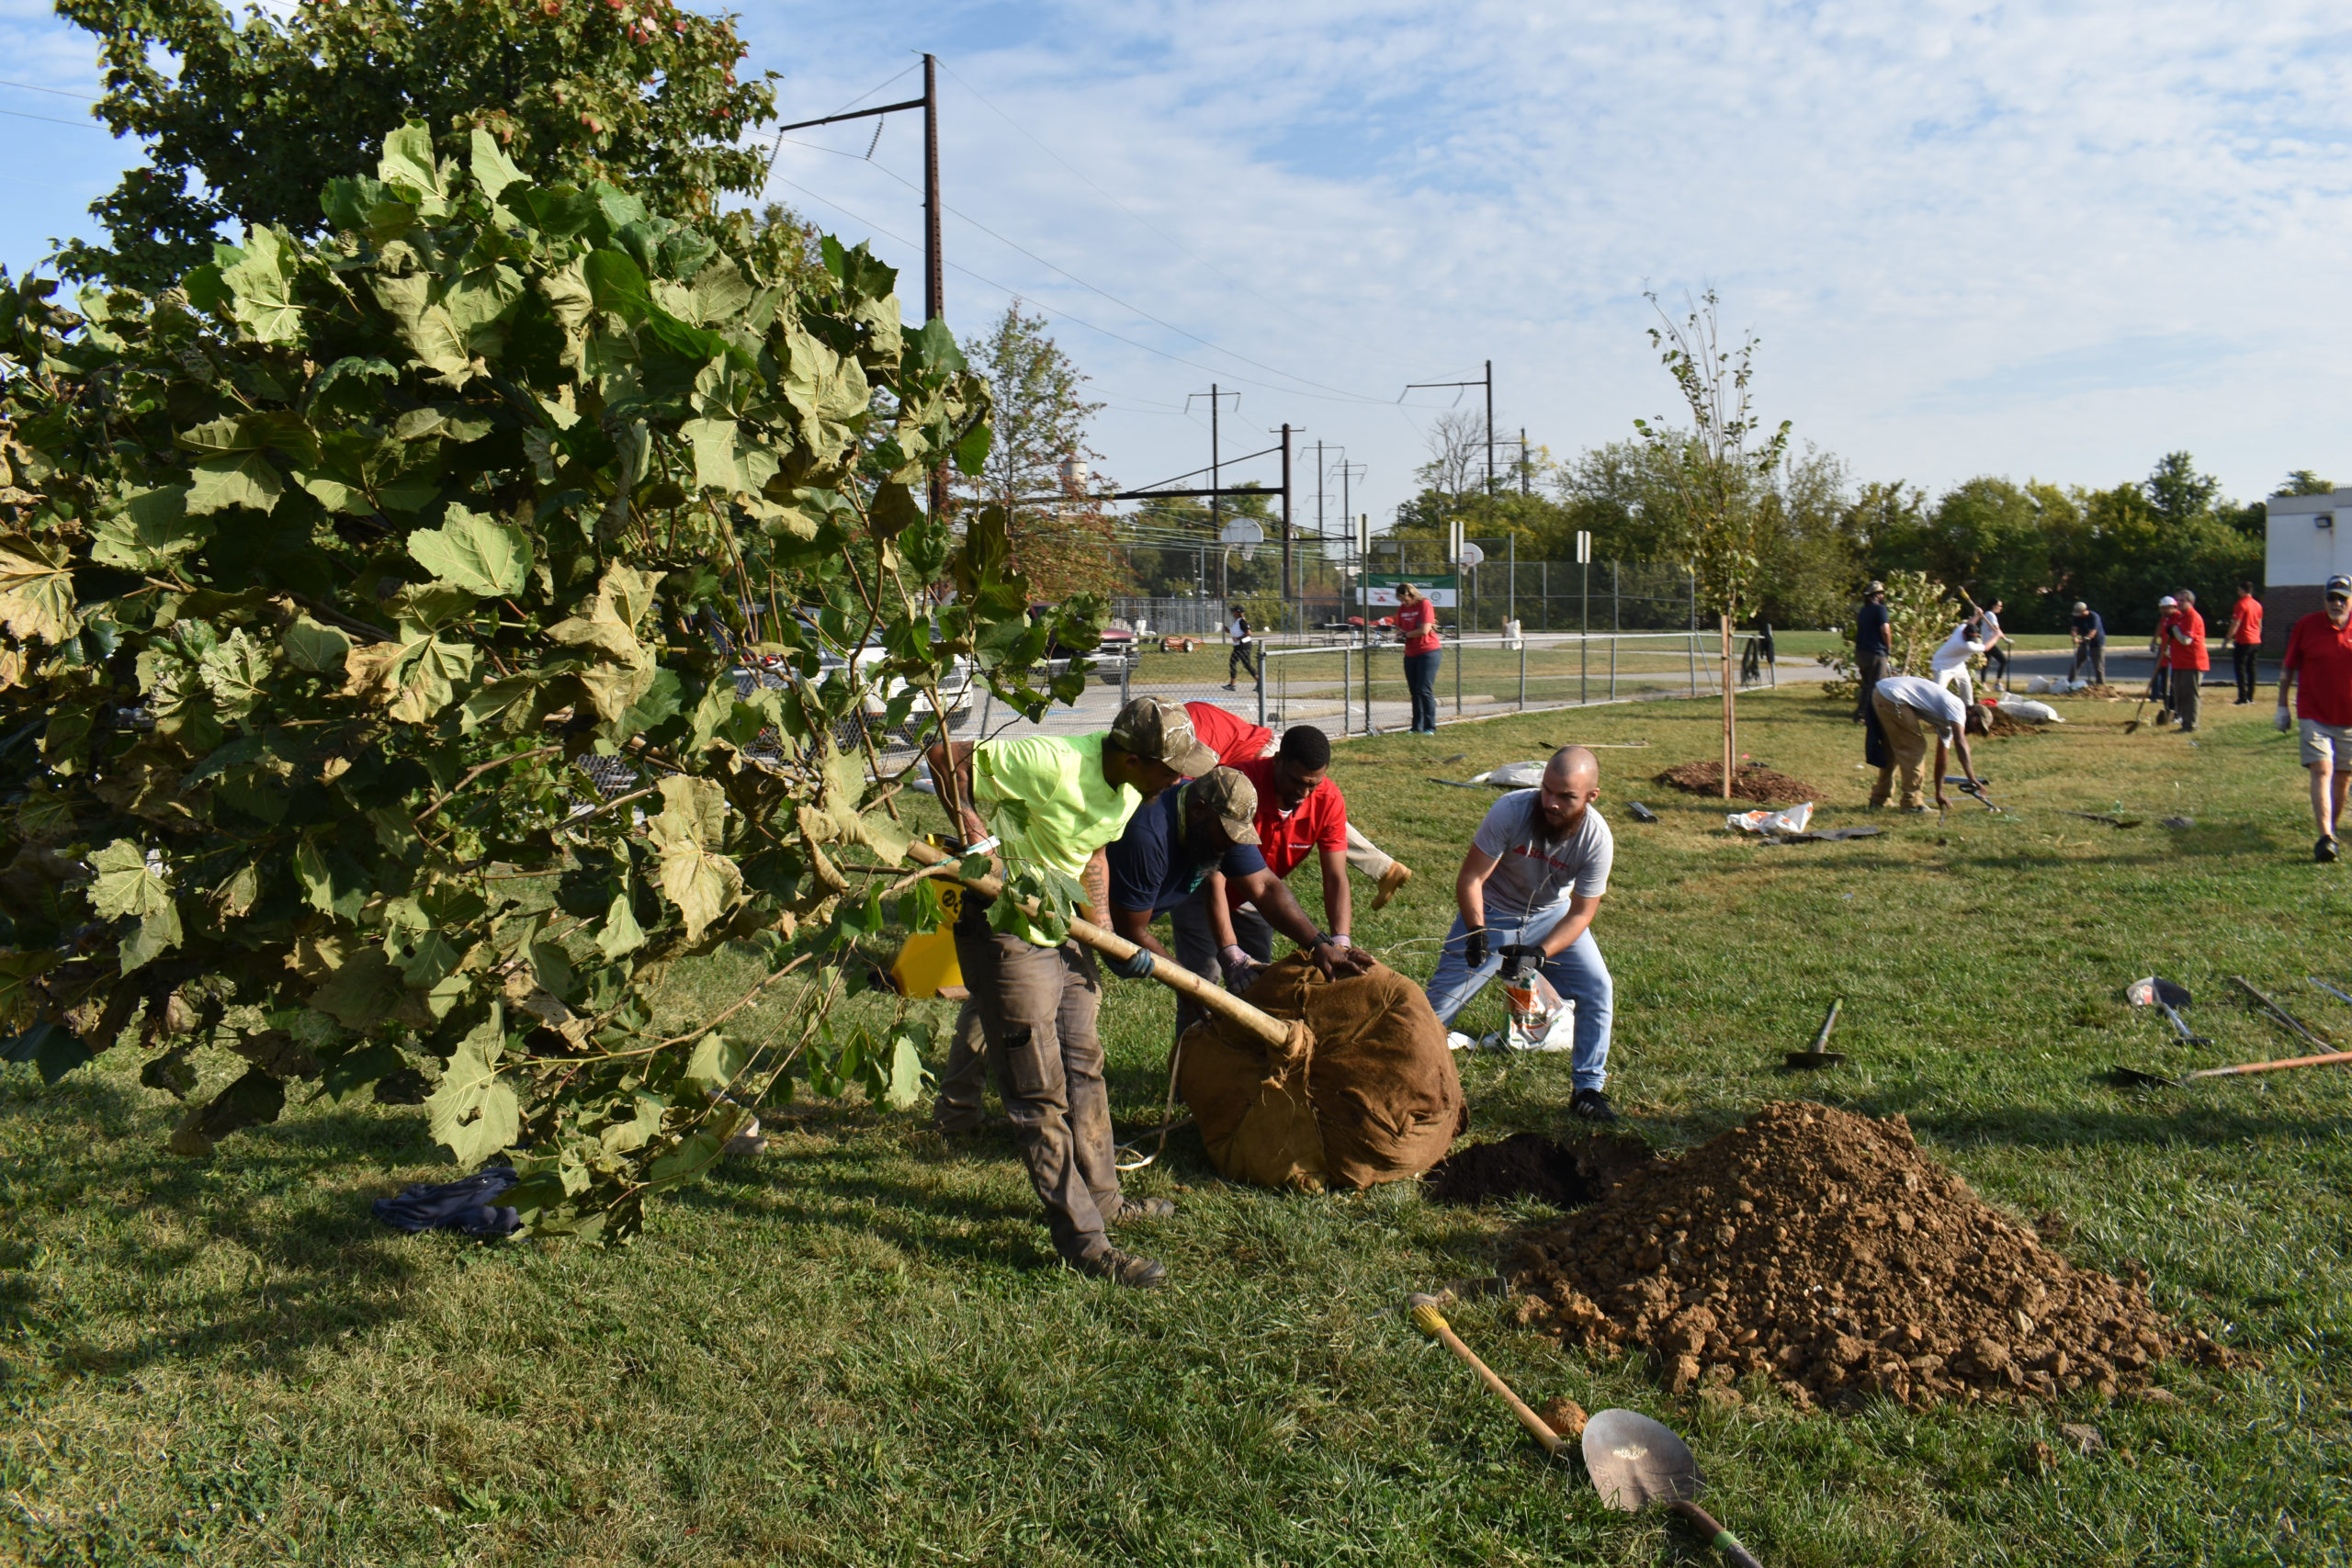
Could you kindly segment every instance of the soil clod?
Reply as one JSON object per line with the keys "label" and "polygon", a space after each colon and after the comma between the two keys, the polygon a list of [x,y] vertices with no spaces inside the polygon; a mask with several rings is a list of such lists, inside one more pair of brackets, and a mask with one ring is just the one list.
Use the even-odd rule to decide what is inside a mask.
{"label": "soil clod", "polygon": [[1566,1145],[1531,1133],[1518,1133],[1506,1138],[1457,1149],[1431,1168],[1425,1179],[1427,1194],[1434,1201],[1462,1205],[1529,1197],[1565,1210],[1601,1199],[1627,1172],[1654,1158],[1647,1145],[1636,1137],[1594,1136]]}
{"label": "soil clod", "polygon": [[2107,1395],[2147,1387],[2154,1365],[2173,1358],[2232,1365],[2233,1353],[2157,1314],[2141,1283],[2071,1266],[2027,1227],[1994,1212],[1956,1175],[1920,1154],[1903,1116],[1876,1120],[1817,1104],[1781,1101],[1687,1155],[1635,1166],[1599,1201],[1523,1238],[1503,1270],[1521,1299],[1518,1320],[1589,1350],[1648,1350],[1674,1393],[1766,1377],[1794,1403],[1852,1405],[1872,1393],[1921,1409],[1943,1401],[2045,1401],[2083,1389]]}
{"label": "soil clod", "polygon": [[[1733,776],[1732,796],[1760,804],[1793,804],[1824,800],[1823,792],[1804,782],[1754,762],[1741,764]],[[1690,793],[1722,797],[1722,769],[1719,761],[1685,762],[1656,775],[1654,781]]]}

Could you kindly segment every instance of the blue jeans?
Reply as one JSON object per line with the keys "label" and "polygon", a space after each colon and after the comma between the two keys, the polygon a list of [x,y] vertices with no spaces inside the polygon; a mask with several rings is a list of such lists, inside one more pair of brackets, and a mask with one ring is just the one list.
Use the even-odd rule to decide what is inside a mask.
{"label": "blue jeans", "polygon": [[1404,656],[1404,669],[1411,700],[1411,729],[1418,733],[1434,733],[1437,726],[1437,710],[1435,685],[1441,653],[1433,650],[1429,652]]}
{"label": "blue jeans", "polygon": [[[1575,1089],[1603,1089],[1613,1010],[1613,982],[1589,928],[1566,951],[1543,962],[1539,970],[1559,993],[1576,1004],[1572,1070]],[[1456,915],[1426,995],[1439,1020],[1450,1028],[1454,1018],[1503,966],[1501,946],[1539,943],[1566,912],[1565,907],[1521,926],[1488,925],[1490,953],[1486,963],[1474,971],[1465,964],[1463,948],[1467,928]]]}

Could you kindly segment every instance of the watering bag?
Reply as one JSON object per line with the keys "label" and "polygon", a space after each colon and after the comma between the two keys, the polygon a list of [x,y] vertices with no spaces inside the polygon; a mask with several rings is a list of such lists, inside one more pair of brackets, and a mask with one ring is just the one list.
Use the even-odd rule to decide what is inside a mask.
{"label": "watering bag", "polygon": [[1503,987],[1509,1002],[1510,1022],[1499,1042],[1506,1049],[1517,1051],[1567,1052],[1574,1047],[1575,1003],[1563,998],[1538,969],[1518,981],[1505,981]]}

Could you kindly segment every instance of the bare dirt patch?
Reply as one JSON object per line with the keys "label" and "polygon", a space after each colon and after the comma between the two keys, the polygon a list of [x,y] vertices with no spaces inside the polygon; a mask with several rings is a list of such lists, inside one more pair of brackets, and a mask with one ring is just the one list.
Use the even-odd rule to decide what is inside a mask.
{"label": "bare dirt patch", "polygon": [[[1735,772],[1732,789],[1734,797],[1757,803],[1780,805],[1823,801],[1823,792],[1805,782],[1750,761]],[[1720,762],[1710,761],[1683,763],[1655,775],[1654,781],[1689,793],[1722,798],[1722,771]]]}
{"label": "bare dirt patch", "polygon": [[1689,1154],[1632,1168],[1603,1199],[1521,1240],[1503,1272],[1521,1300],[1519,1320],[1590,1350],[1647,1349],[1672,1390],[1723,1387],[1761,1373],[1795,1403],[1852,1406],[1872,1393],[1921,1409],[1946,1401],[2025,1402],[2090,1388],[2105,1395],[2144,1387],[2155,1364],[2173,1358],[2229,1365],[2233,1353],[2155,1313],[2142,1284],[2073,1267],[2029,1228],[1997,1214],[1956,1175],[1920,1154],[1902,1116],[1878,1121],[1816,1104],[1781,1101]]}
{"label": "bare dirt patch", "polygon": [[1532,1133],[1518,1133],[1499,1140],[1469,1145],[1453,1153],[1429,1171],[1424,1190],[1433,1201],[1461,1205],[1528,1197],[1567,1210],[1604,1196],[1628,1171],[1653,1159],[1652,1150],[1637,1137],[1597,1136],[1565,1145]]}

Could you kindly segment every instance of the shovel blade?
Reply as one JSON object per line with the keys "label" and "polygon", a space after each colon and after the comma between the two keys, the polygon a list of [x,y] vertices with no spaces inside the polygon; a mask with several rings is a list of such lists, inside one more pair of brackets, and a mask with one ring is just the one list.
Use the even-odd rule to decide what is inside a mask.
{"label": "shovel blade", "polygon": [[1799,1051],[1785,1053],[1785,1064],[1792,1068],[1826,1068],[1841,1065],[1846,1059],[1844,1053]]}
{"label": "shovel blade", "polygon": [[2173,1079],[2125,1067],[2118,1066],[2110,1070],[2109,1081],[2118,1087],[2171,1089],[2180,1086]]}
{"label": "shovel blade", "polygon": [[2176,1009],[2189,1006],[2192,998],[2187,988],[2162,977],[2151,976],[2135,981],[2126,987],[2124,993],[2127,1001],[2136,1007],[2162,1006]]}
{"label": "shovel blade", "polygon": [[1586,1468],[1603,1503],[1612,1508],[1631,1513],[1656,1500],[1697,1501],[1704,1483],[1690,1450],[1676,1433],[1655,1420],[1625,1409],[1607,1409],[1589,1417],[1580,1445]]}

